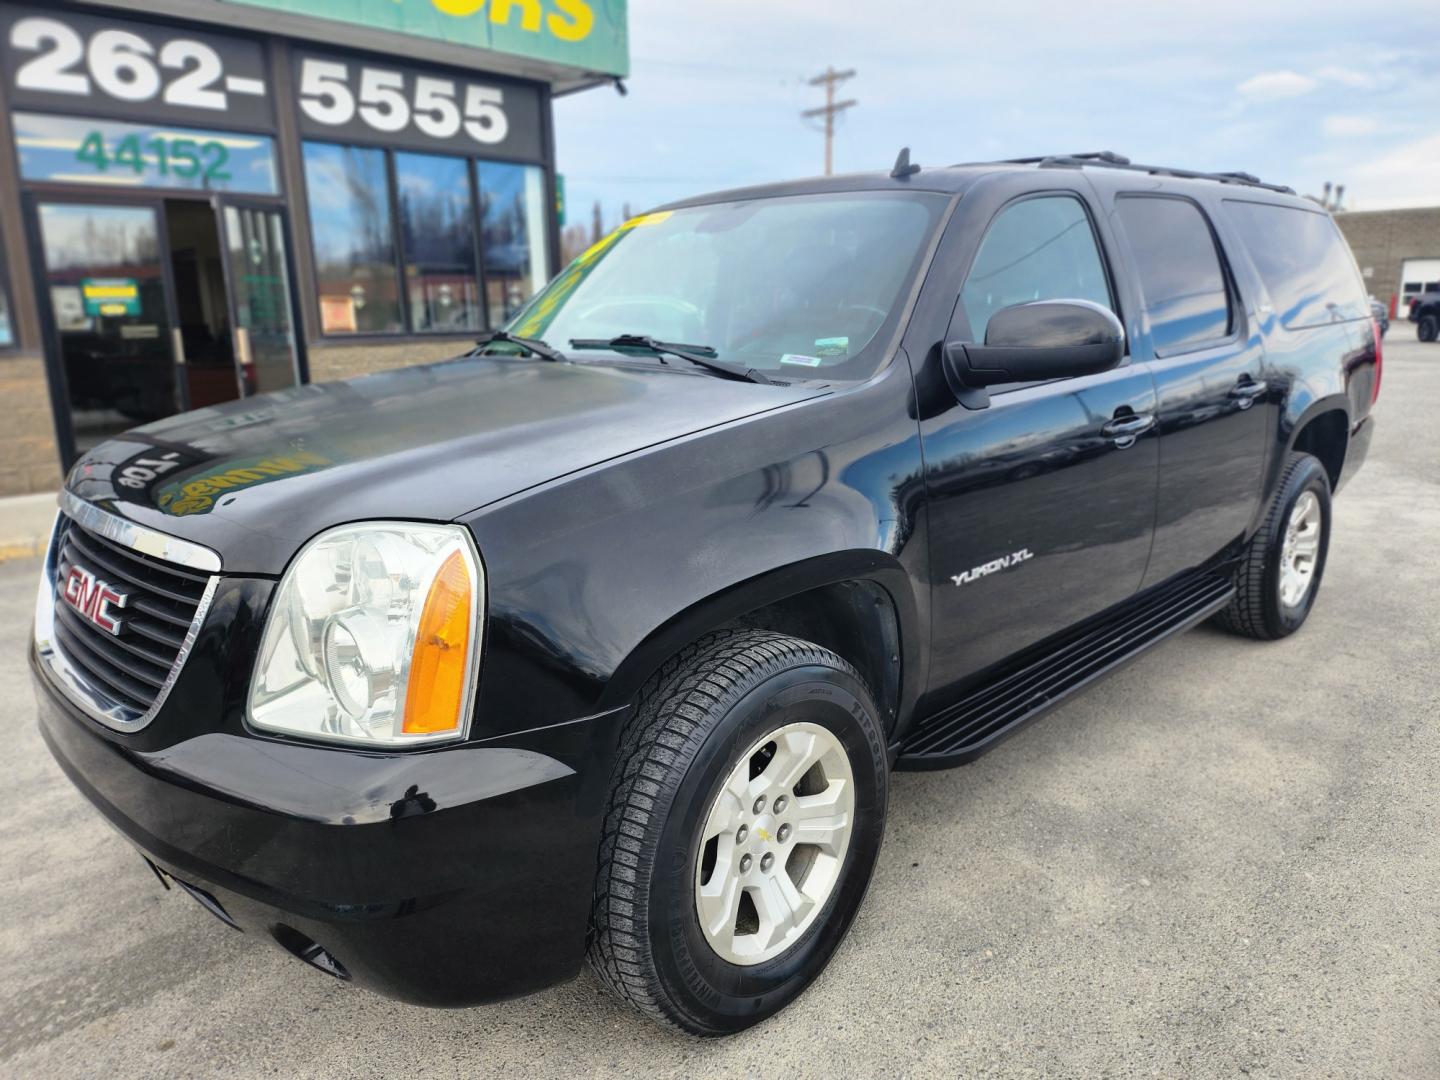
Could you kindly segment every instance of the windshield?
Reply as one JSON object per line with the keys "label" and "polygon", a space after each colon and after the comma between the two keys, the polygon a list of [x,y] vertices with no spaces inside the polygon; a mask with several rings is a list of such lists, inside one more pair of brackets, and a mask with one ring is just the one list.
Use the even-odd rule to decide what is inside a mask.
{"label": "windshield", "polygon": [[900,316],[906,292],[948,197],[926,192],[855,192],[749,200],[656,212],[630,220],[581,255],[514,318],[507,328],[512,334],[543,339],[563,351],[576,339],[610,339],[626,333],[714,349],[719,359],[776,375],[811,378],[862,378],[872,374]]}

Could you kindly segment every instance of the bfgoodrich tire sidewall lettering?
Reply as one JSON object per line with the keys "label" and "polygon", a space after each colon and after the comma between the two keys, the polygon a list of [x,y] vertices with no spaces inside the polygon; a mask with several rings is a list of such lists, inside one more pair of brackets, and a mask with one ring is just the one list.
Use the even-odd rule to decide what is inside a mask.
{"label": "bfgoodrich tire sidewall lettering", "polygon": [[[850,678],[829,668],[805,666],[779,673],[754,688],[735,704],[708,737],[681,784],[683,812],[672,816],[661,834],[652,893],[654,918],[650,932],[660,977],[706,1005],[713,1015],[693,1017],[701,1027],[733,1027],[733,1019],[778,1007],[798,994],[839,945],[866,891],[883,835],[888,782],[886,753],[874,718],[868,719],[863,689]],[[851,761],[855,777],[855,826],[838,883],[820,915],[797,942],[776,959],[752,966],[737,966],[718,957],[704,938],[694,906],[694,878],[700,838],[708,810],[739,754],[771,731],[801,719],[824,726],[837,736]]]}

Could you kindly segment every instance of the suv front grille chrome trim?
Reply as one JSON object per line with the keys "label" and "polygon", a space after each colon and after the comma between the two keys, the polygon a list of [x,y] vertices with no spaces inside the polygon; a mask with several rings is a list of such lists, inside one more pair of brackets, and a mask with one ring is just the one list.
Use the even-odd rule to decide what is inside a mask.
{"label": "suv front grille chrome trim", "polygon": [[192,569],[213,573],[221,570],[222,562],[218,553],[202,545],[165,534],[113,514],[80,499],[68,491],[62,491],[59,500],[60,508],[65,515],[85,528],[119,544],[151,557]]}
{"label": "suv front grille chrome trim", "polygon": [[[164,654],[150,642],[120,647],[146,659],[127,658],[115,664],[118,653],[107,661],[103,646],[76,633],[75,611],[68,612],[66,625],[57,628],[57,608],[66,602],[60,592],[59,573],[68,533],[79,528],[148,556],[181,565],[173,556],[179,544],[210,556],[218,570],[219,558],[208,549],[138,527],[136,533],[104,526],[104,519],[129,524],[70,496],[79,513],[71,515],[67,499],[61,498],[66,510],[57,516],[36,596],[34,641],[40,665],[55,688],[90,718],[113,730],[132,734],[150,724],[169,695],[209,610],[221,577],[213,574],[206,578],[168,668],[154,666]],[[141,694],[126,693],[125,679],[116,673],[132,661],[155,673],[151,678],[163,677],[151,696],[147,686]],[[61,645],[60,637],[70,638],[69,645]],[[92,509],[99,517],[84,512]]]}

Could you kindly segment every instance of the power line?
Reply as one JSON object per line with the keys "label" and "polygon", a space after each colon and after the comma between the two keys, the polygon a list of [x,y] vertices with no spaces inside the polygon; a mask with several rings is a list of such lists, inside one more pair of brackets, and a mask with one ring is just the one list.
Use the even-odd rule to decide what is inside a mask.
{"label": "power line", "polygon": [[857,99],[848,99],[839,102],[835,101],[835,85],[856,76],[855,68],[837,72],[832,66],[828,66],[825,72],[808,80],[809,85],[815,86],[824,85],[826,93],[826,104],[822,107],[806,110],[801,113],[802,118],[823,116],[825,124],[825,165],[824,174],[828,176],[833,173],[833,151],[834,119],[837,114],[858,104]]}

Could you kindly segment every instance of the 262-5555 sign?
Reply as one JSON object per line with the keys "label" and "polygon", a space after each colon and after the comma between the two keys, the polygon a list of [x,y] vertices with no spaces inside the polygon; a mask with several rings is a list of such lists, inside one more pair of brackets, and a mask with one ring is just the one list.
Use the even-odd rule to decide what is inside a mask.
{"label": "262-5555 sign", "polygon": [[[163,122],[267,132],[275,130],[274,86],[265,49],[257,39],[63,9],[49,10],[0,2],[0,65],[11,107],[49,113],[73,113],[133,122]],[[404,148],[537,161],[544,157],[541,95],[536,86],[520,81],[476,77],[467,73],[293,47],[289,50],[295,101],[279,106],[296,109],[304,137],[394,145]]]}
{"label": "262-5555 sign", "polygon": [[538,159],[542,156],[540,100],[534,88],[522,84],[458,78],[435,71],[326,54],[296,53],[294,64],[302,133],[308,137],[399,144],[416,150],[447,149],[463,153]]}
{"label": "262-5555 sign", "polygon": [[55,111],[82,108],[87,115],[211,125],[220,120],[240,128],[272,129],[273,115],[267,66],[261,45],[249,39],[60,9],[45,10],[0,4],[0,62],[12,107]]}

